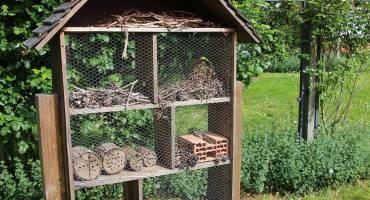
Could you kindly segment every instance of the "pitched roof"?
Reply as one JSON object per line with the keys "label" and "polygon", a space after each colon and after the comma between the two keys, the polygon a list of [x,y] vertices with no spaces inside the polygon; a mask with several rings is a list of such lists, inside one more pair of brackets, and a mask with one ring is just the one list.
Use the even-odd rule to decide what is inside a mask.
{"label": "pitched roof", "polygon": [[[40,49],[48,43],[57,32],[63,28],[66,24],[89,0],[72,0],[64,3],[59,6],[54,10],[53,14],[48,17],[43,21],[43,25],[39,27],[32,31],[33,36],[29,38],[23,43],[26,47],[30,48],[35,47],[36,49]],[[253,27],[248,21],[232,4],[231,0],[197,0],[195,4],[200,4],[216,17],[222,22],[233,28],[235,28],[238,33],[238,40],[241,42],[259,43],[262,41],[256,31]]]}

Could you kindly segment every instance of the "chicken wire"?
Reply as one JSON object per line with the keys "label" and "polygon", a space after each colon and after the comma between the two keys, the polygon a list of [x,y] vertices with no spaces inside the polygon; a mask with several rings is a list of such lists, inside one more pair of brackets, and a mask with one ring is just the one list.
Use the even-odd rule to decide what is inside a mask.
{"label": "chicken wire", "polygon": [[160,100],[165,101],[183,101],[195,99],[200,100],[221,97],[226,97],[230,96],[231,68],[233,60],[233,46],[231,34],[219,33],[162,33],[158,35],[158,68],[159,66],[158,78],[160,94]]}
{"label": "chicken wire", "polygon": [[[70,121],[72,147],[83,147],[96,152],[98,147],[103,144],[114,143],[120,149],[128,146],[136,150],[142,146],[156,153],[157,159],[154,167],[161,167],[175,170],[179,168],[185,171],[179,174],[170,175],[163,177],[145,179],[145,184],[149,184],[155,180],[162,199],[230,199],[231,187],[231,171],[229,163],[231,159],[231,105],[229,101],[217,101],[213,104],[205,105],[177,107],[168,107],[168,103],[179,101],[204,100],[231,97],[231,75],[233,64],[233,44],[231,35],[222,33],[158,33],[155,38],[151,33],[94,33],[67,33],[66,38],[66,50],[69,100],[70,110],[83,110],[78,114],[71,114]],[[172,187],[169,180],[176,180],[185,182],[195,174],[200,181],[205,183],[200,190],[193,194],[192,198],[185,195],[180,195],[168,188]],[[100,113],[93,110],[107,107],[118,107],[128,108],[133,105],[144,105],[155,104],[155,108],[139,110],[126,110]],[[192,147],[193,143],[185,145],[183,136],[187,136],[202,140],[209,149],[200,154]],[[158,79],[153,76],[153,39],[157,39]],[[209,133],[226,140],[225,146],[220,146],[206,138]],[[109,179],[109,175],[101,169],[101,174],[92,180],[87,180],[75,175],[75,180],[79,182],[92,182],[106,175],[105,180]],[[194,167],[202,163],[211,163],[211,168],[192,171]],[[140,175],[140,170],[136,171],[126,167],[122,171],[115,174],[127,171]],[[187,158],[189,152],[196,162],[191,163]],[[158,105],[156,97],[154,93],[158,93]],[[148,194],[148,199],[153,194]]]}

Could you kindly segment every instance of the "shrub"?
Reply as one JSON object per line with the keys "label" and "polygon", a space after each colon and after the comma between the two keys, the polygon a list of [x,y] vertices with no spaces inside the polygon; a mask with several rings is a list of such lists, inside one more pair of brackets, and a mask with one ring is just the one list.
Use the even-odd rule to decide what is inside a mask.
{"label": "shrub", "polygon": [[369,128],[365,127],[355,129],[348,127],[339,132],[331,135],[321,134],[312,142],[308,143],[303,141],[297,140],[294,134],[290,131],[284,131],[280,133],[268,129],[260,132],[256,132],[249,134],[245,134],[243,142],[242,173],[242,186],[245,191],[254,193],[271,192],[304,194],[316,191],[327,187],[350,182],[363,178],[368,178],[370,174],[370,150],[369,146],[370,142]]}

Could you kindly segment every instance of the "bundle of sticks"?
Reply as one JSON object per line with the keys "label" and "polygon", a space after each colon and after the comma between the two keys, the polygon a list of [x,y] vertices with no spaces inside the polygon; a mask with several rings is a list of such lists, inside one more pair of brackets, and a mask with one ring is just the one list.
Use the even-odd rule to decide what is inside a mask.
{"label": "bundle of sticks", "polygon": [[212,65],[209,61],[204,60],[200,60],[192,66],[193,71],[187,79],[183,80],[171,85],[164,86],[160,88],[160,100],[166,102],[180,101],[184,101],[194,99],[200,100],[218,97],[222,97],[226,95],[226,94],[223,88],[223,84],[217,77]]}
{"label": "bundle of sticks", "polygon": [[198,17],[191,13],[187,12],[179,11],[156,13],[150,12],[144,13],[137,10],[128,10],[121,15],[113,16],[114,22],[104,26],[109,27],[121,27],[125,28],[148,27],[154,27],[177,28],[189,28],[210,27],[218,27],[218,25],[212,22],[204,20]]}
{"label": "bundle of sticks", "polygon": [[135,81],[125,86],[116,88],[100,89],[90,88],[84,89],[75,87],[75,91],[70,93],[69,100],[71,108],[75,109],[92,108],[108,107],[110,106],[125,105],[126,107],[130,105],[150,103],[150,99],[142,94],[137,92],[133,92],[133,89],[137,81]]}

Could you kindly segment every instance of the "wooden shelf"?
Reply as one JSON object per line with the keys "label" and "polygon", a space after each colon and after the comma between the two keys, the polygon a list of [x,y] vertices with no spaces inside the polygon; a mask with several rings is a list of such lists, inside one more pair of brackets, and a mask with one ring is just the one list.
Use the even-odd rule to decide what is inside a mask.
{"label": "wooden shelf", "polygon": [[[134,110],[151,109],[158,108],[162,107],[158,104],[141,104],[137,105],[130,105],[126,107],[124,106],[120,106],[106,107],[98,108],[74,109],[70,109],[69,112],[71,115],[88,114],[97,113],[116,112],[128,110]],[[221,98],[215,98],[203,100],[196,100],[182,101],[178,101],[170,103],[165,104],[164,107],[174,107],[183,106],[200,105],[204,104],[221,103],[230,102],[230,98],[228,97],[223,97]]]}
{"label": "wooden shelf", "polygon": [[[75,181],[75,183],[76,189],[93,187],[98,186],[104,185],[124,182],[141,179],[160,176],[173,174],[181,172],[185,172],[187,170],[174,169],[170,169],[166,168],[156,165],[156,166],[148,168],[144,168],[141,172],[124,171],[118,174],[112,175],[100,175],[97,179],[89,181]],[[213,162],[209,162],[197,164],[195,167],[189,169],[188,171],[191,171],[201,169],[209,168],[213,167],[218,166],[230,164],[230,163],[229,159],[228,161],[221,163],[217,165]]]}
{"label": "wooden shelf", "polygon": [[230,32],[234,32],[235,30],[231,28],[167,28],[155,27],[151,28],[145,27],[127,28],[125,29],[118,27],[64,27],[63,30],[65,32],[125,32],[126,30],[129,32],[141,32],[146,33],[150,32],[154,33],[167,32],[178,32],[176,33],[183,32],[191,32],[189,33],[198,32],[223,32],[221,33]]}

